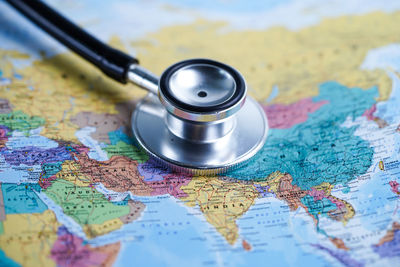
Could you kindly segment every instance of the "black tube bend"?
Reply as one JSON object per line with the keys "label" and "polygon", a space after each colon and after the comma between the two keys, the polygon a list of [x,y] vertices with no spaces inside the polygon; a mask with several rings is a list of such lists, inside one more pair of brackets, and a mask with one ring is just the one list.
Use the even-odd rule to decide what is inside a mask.
{"label": "black tube bend", "polygon": [[126,74],[131,64],[138,64],[138,60],[124,53],[109,46],[91,35],[76,25],[42,1],[36,0],[5,0],[11,5],[42,29],[52,36],[60,42],[103,71],[108,76],[122,83],[127,83]]}

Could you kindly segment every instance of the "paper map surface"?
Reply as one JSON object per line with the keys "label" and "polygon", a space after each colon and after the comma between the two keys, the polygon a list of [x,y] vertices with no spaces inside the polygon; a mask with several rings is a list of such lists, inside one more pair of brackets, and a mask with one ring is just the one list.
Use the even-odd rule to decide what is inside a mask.
{"label": "paper map surface", "polygon": [[137,145],[130,131],[130,114],[145,92],[132,85],[123,86],[112,81],[34,26],[5,3],[0,0],[0,266],[395,266],[400,264],[400,3],[396,1],[247,1],[243,0],[229,1],[71,1],[51,0],[49,4],[104,41],[139,58],[142,65],[158,75],[171,64],[183,59],[205,57],[225,62],[237,68],[246,78],[250,95],[259,101],[268,116],[270,129],[266,145],[246,166],[226,174],[212,177],[201,177],[172,173],[166,168],[157,167]]}

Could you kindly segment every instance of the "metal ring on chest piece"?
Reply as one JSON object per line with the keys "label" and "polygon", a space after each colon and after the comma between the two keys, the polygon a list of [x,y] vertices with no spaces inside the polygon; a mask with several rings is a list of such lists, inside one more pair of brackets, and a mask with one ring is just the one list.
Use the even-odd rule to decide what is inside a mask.
{"label": "metal ring on chest piece", "polygon": [[139,102],[132,116],[132,126],[134,135],[141,146],[158,162],[166,165],[175,171],[201,175],[212,175],[222,173],[239,166],[254,155],[264,145],[268,131],[268,125],[266,116],[258,103],[246,94],[246,84],[241,74],[230,66],[214,61],[206,59],[192,59],[177,63],[168,68],[162,75],[159,82],[158,98],[153,94],[149,94]]}

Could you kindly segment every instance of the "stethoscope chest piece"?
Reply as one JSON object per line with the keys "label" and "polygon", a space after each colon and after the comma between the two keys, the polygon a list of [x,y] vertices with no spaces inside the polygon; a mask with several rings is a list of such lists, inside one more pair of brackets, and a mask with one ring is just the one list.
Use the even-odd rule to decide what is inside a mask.
{"label": "stethoscope chest piece", "polygon": [[214,61],[206,59],[191,59],[174,64],[163,73],[159,81],[158,96],[151,93],[139,102],[132,116],[131,123],[134,134],[138,142],[151,157],[175,171],[201,175],[210,175],[222,173],[239,166],[254,155],[265,143],[268,131],[268,125],[266,116],[258,103],[246,94],[246,85],[242,75],[230,66]]}
{"label": "stethoscope chest piece", "polygon": [[158,162],[168,166],[173,170],[201,175],[218,174],[239,166],[255,154],[264,145],[268,132],[267,118],[259,104],[250,97],[246,97],[246,84],[241,74],[230,66],[207,59],[192,59],[176,63],[167,69],[160,78],[140,66],[137,59],[111,47],[87,33],[42,1],[36,0],[25,1],[19,0],[6,0],[13,6],[38,26],[98,68],[109,77],[121,83],[131,82],[151,92],[140,101],[132,115],[131,122],[133,132],[138,142],[148,154]]}

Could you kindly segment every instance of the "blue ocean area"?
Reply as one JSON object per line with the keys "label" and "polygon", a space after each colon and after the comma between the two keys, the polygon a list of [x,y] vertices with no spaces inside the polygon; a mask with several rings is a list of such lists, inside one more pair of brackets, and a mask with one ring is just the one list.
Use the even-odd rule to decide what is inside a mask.
{"label": "blue ocean area", "polygon": [[[383,232],[390,228],[395,215],[395,211],[399,212],[399,208],[398,196],[391,190],[390,181],[395,181],[400,182],[399,176],[398,175],[400,171],[399,167],[395,167],[391,169],[380,170],[378,166],[378,161],[376,161],[376,165],[372,167],[374,170],[371,174],[371,180],[362,184],[356,192],[352,193],[352,204],[357,212],[362,216],[368,216],[368,220],[363,220],[359,223],[366,229],[372,232],[378,229]],[[394,142],[393,153],[388,161],[395,162],[400,162],[400,154],[396,151],[400,151],[400,135],[395,133],[393,134]]]}
{"label": "blue ocean area", "polygon": [[[8,168],[4,168],[0,173],[0,182],[5,183],[17,183],[15,184],[24,183],[37,183],[39,178],[39,174],[41,173],[41,165],[28,166],[23,164],[19,165],[21,166],[16,167],[6,166]],[[4,160],[4,159],[0,154],[0,160]]]}
{"label": "blue ocean area", "polygon": [[328,266],[329,262],[325,258],[322,253],[317,253],[311,248],[309,244],[319,242],[320,235],[316,233],[314,224],[310,216],[303,217],[293,216],[294,215],[287,205],[283,205],[283,201],[277,200],[275,197],[271,196],[263,199],[258,199],[252,207],[240,218],[237,221],[240,236],[248,242],[252,247],[252,251],[239,251],[239,249],[232,249],[228,252],[223,253],[224,257],[231,259],[227,265],[232,266],[268,266],[270,262],[274,266],[302,266],[306,267],[313,266]]}
{"label": "blue ocean area", "polygon": [[48,149],[55,148],[59,145],[56,141],[52,140],[38,134],[28,135],[21,133],[15,134],[14,132],[14,135],[10,137],[9,138],[7,142],[7,147],[11,148],[12,149],[19,149],[29,147],[37,147],[43,149]]}
{"label": "blue ocean area", "polygon": [[400,110],[399,106],[400,100],[400,78],[394,73],[389,73],[390,78],[391,76],[392,82],[392,89],[390,97],[387,101],[378,103],[377,106],[377,110],[374,115],[379,117],[383,119],[390,124],[395,123],[399,120],[400,116]]}
{"label": "blue ocean area", "polygon": [[[216,257],[215,253],[210,253],[209,238],[216,238],[222,239],[215,229],[198,216],[188,215],[188,208],[176,202],[178,201],[170,196],[165,195],[156,197],[134,197],[132,198],[145,204],[146,208],[140,219],[130,224],[124,225],[121,229],[89,241],[91,243],[98,245],[114,242],[122,239],[122,248],[114,266],[200,266],[205,262],[216,262]],[[134,250],[134,257],[131,255]]]}
{"label": "blue ocean area", "polygon": [[[230,245],[220,233],[204,219],[203,215],[193,215],[194,209],[186,207],[181,204],[177,204],[175,199],[169,196],[163,196],[154,198],[144,197],[134,197],[145,204],[147,208],[142,217],[134,223],[126,225],[121,229],[110,234],[96,239],[95,243],[110,242],[115,237],[123,235],[125,240],[122,241],[122,249],[117,259],[115,266],[206,266],[265,266],[265,259],[277,266],[286,266],[290,264],[298,266],[319,266],[328,264],[322,256],[314,253],[298,253],[298,246],[294,237],[278,238],[284,236],[291,236],[286,232],[287,228],[281,225],[289,223],[290,215],[287,211],[287,207],[281,205],[279,201],[272,202],[273,207],[268,203],[270,214],[266,215],[256,206],[252,207],[238,222],[240,231],[251,228],[259,229],[256,236],[252,236],[250,231],[244,234],[250,244],[262,246],[261,250],[255,247],[250,251],[243,250],[240,238],[234,246]],[[132,256],[132,251],[135,251],[135,257]],[[264,221],[269,223],[263,225]],[[254,238],[259,241],[254,242]]]}
{"label": "blue ocean area", "polygon": [[9,267],[17,267],[22,266],[18,264],[14,261],[8,257],[6,255],[3,250],[0,249],[0,266]]}

